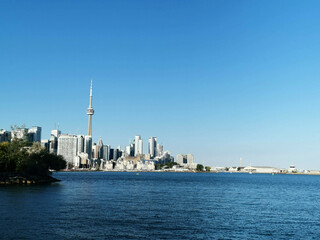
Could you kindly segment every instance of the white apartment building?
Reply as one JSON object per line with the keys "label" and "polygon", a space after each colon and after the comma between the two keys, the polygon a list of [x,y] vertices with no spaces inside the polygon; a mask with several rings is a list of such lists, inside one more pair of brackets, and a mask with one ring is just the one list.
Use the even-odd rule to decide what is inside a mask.
{"label": "white apartment building", "polygon": [[177,162],[178,164],[187,168],[194,169],[196,169],[197,164],[195,163],[194,162],[194,156],[191,154],[185,154],[187,155],[182,154],[178,154],[177,157]]}
{"label": "white apartment building", "polygon": [[63,156],[67,162],[68,163],[70,163],[74,165],[75,161],[76,156],[77,158],[78,150],[77,151],[78,143],[77,139],[78,140],[77,136],[73,135],[63,134],[61,134],[58,139],[58,147],[57,154]]}

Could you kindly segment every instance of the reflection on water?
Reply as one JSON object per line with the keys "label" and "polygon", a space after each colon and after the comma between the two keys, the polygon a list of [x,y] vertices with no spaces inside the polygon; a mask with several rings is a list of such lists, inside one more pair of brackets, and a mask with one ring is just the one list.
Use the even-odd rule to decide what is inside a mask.
{"label": "reflection on water", "polygon": [[0,187],[0,236],[4,239],[119,239],[193,239],[216,238],[284,238],[316,238],[320,235],[319,224],[320,214],[318,200],[320,196],[318,189],[320,182],[320,176],[307,176],[256,174],[233,174],[223,173],[219,174],[177,173],[126,173],[84,172],[78,173],[55,173],[53,176],[63,181],[48,185],[14,186]]}

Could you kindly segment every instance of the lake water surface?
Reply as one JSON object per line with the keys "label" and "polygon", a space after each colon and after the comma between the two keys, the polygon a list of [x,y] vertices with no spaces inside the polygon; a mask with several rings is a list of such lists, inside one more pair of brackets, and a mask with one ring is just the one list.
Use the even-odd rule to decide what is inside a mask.
{"label": "lake water surface", "polygon": [[219,173],[143,173],[105,172],[63,172],[52,175],[63,182],[48,185],[26,186],[0,186],[0,239],[6,239],[320,239],[320,176],[288,175]]}

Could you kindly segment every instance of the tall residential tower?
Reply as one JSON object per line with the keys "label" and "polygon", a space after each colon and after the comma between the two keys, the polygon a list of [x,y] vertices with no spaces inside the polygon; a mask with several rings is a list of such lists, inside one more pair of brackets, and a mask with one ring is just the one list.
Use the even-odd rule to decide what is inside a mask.
{"label": "tall residential tower", "polygon": [[134,141],[135,147],[134,156],[137,156],[138,152],[140,154],[143,154],[143,142],[140,135],[136,135]]}
{"label": "tall residential tower", "polygon": [[157,154],[156,148],[157,150],[157,137],[150,137],[149,140],[148,145],[149,149],[148,150],[150,151],[148,151],[152,159],[153,158],[157,156],[156,152]]}
{"label": "tall residential tower", "polygon": [[94,109],[92,107],[92,81],[91,79],[90,95],[90,99],[89,108],[87,110],[87,114],[89,118],[88,121],[88,135],[91,136],[92,136],[92,116],[94,113]]}

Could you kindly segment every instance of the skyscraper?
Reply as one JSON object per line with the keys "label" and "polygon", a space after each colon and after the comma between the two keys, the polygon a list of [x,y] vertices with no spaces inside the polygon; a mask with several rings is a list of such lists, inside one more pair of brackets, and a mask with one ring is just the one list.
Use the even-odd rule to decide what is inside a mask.
{"label": "skyscraper", "polygon": [[88,121],[88,135],[91,136],[92,136],[92,116],[94,113],[94,109],[92,107],[92,81],[91,79],[90,95],[90,99],[89,108],[87,110],[87,114],[89,118]]}
{"label": "skyscraper", "polygon": [[16,128],[15,130],[11,131],[11,140],[16,139],[14,138],[21,139],[25,139],[23,138],[27,137],[27,135],[28,129],[26,128]]}
{"label": "skyscraper", "polygon": [[110,152],[110,145],[103,145],[103,159],[105,160],[109,160]]}
{"label": "skyscraper", "polygon": [[96,143],[92,143],[92,155],[93,159],[98,159],[98,147]]}
{"label": "skyscraper", "polygon": [[141,139],[139,139],[139,145],[138,150],[139,154],[143,154],[143,140]]}
{"label": "skyscraper", "polygon": [[48,152],[49,150],[50,142],[47,138],[46,140],[41,140],[41,146],[45,148]]}
{"label": "skyscraper", "polygon": [[57,154],[58,144],[58,138],[54,135],[51,134],[50,139],[49,152],[56,154]]}
{"label": "skyscraper", "polygon": [[161,145],[158,143],[157,142],[156,151],[156,156],[161,156],[163,152],[163,145]]}
{"label": "skyscraper", "polygon": [[149,144],[148,142],[149,146],[149,153],[152,159],[153,158],[156,156],[157,139],[156,137],[150,137],[149,140]]}
{"label": "skyscraper", "polygon": [[28,130],[28,134],[27,132],[29,142],[41,142],[41,127],[35,126],[34,126]]}
{"label": "skyscraper", "polygon": [[84,149],[84,137],[83,135],[79,135],[77,136],[78,140],[78,148],[77,146],[78,150],[78,153],[82,153],[85,152]]}
{"label": "skyscraper", "polygon": [[134,142],[135,146],[134,154],[136,157],[139,152],[139,154],[143,154],[143,143],[140,135],[136,135],[135,138]]}
{"label": "skyscraper", "polygon": [[113,149],[113,160],[116,161],[118,159],[119,151],[118,149]]}
{"label": "skyscraper", "polygon": [[59,136],[58,141],[58,149],[57,153],[58,155],[62,155],[64,157],[68,164],[74,164],[75,157],[77,156],[77,145],[78,147],[77,140],[77,136],[71,135],[63,134]]}
{"label": "skyscraper", "polygon": [[91,160],[92,158],[92,140],[91,136],[86,135],[84,141],[84,152],[88,154],[88,159]]}
{"label": "skyscraper", "polygon": [[51,135],[55,136],[57,138],[61,135],[61,131],[57,129],[53,129],[55,130],[51,130]]}
{"label": "skyscraper", "polygon": [[7,131],[3,129],[0,129],[0,143],[3,142],[7,141],[8,142],[10,141],[11,137],[11,132]]}
{"label": "skyscraper", "polygon": [[131,152],[131,148],[130,145],[125,147],[125,151],[123,152],[125,152],[125,156],[130,156]]}
{"label": "skyscraper", "polygon": [[102,159],[103,157],[103,142],[101,137],[100,137],[97,147],[98,155],[98,159]]}

